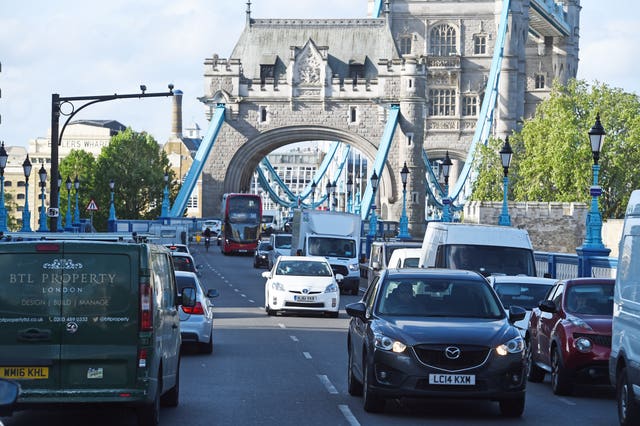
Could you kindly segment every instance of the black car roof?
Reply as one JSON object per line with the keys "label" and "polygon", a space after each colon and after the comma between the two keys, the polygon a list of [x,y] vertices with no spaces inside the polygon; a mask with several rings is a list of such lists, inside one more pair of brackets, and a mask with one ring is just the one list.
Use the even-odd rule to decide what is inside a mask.
{"label": "black car roof", "polygon": [[454,269],[432,268],[404,268],[402,269],[388,269],[383,272],[385,277],[400,278],[449,278],[478,280],[487,282],[486,280],[480,273],[473,271]]}

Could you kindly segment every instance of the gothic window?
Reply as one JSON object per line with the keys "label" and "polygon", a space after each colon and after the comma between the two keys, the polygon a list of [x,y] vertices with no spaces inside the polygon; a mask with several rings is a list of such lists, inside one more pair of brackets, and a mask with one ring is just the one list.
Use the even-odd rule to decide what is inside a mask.
{"label": "gothic window", "polygon": [[455,116],[456,112],[456,91],[453,89],[432,89],[430,92],[430,107],[429,116]]}
{"label": "gothic window", "polygon": [[457,54],[456,37],[456,30],[453,26],[446,24],[442,24],[433,28],[430,33],[430,51],[432,56],[448,56]]}
{"label": "gothic window", "polygon": [[260,74],[261,84],[265,84],[267,78],[274,78],[275,74],[275,65],[271,64],[264,64],[260,65]]}
{"label": "gothic window", "polygon": [[487,53],[486,49],[487,41],[487,36],[485,35],[475,35],[474,38],[474,54],[477,55],[482,55]]}
{"label": "gothic window", "polygon": [[411,54],[412,50],[412,36],[410,35],[404,35],[399,38],[399,42],[400,52],[403,55]]}
{"label": "gothic window", "polygon": [[268,117],[267,108],[268,107],[262,106],[260,108],[260,122],[266,122]]}
{"label": "gothic window", "polygon": [[356,84],[359,79],[363,79],[364,77],[364,65],[359,63],[352,63],[350,64],[349,65],[349,77],[353,80],[353,84]]}
{"label": "gothic window", "polygon": [[463,102],[463,108],[462,106],[464,116],[477,116],[478,102],[478,95],[465,95],[462,100]]}
{"label": "gothic window", "polygon": [[353,106],[349,108],[349,122],[352,123],[356,123],[357,121],[357,107]]}
{"label": "gothic window", "polygon": [[546,86],[545,82],[545,78],[544,74],[536,74],[535,77],[535,89],[544,89]]}

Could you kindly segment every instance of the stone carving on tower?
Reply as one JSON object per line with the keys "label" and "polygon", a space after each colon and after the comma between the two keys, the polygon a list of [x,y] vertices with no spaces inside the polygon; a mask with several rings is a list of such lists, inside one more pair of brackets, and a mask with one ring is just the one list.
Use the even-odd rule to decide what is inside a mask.
{"label": "stone carving on tower", "polygon": [[292,75],[293,97],[320,96],[324,85],[324,81],[326,62],[325,57],[315,44],[310,38],[303,48],[293,47],[293,71]]}

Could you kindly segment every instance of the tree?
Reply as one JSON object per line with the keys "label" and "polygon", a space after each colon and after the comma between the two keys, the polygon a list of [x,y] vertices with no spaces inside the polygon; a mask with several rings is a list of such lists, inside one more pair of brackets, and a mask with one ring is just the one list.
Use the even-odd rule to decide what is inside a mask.
{"label": "tree", "polygon": [[153,137],[144,132],[138,133],[129,128],[112,138],[109,145],[103,149],[97,160],[95,175],[95,185],[94,198],[100,209],[94,216],[94,224],[97,229],[105,229],[109,212],[110,196],[109,182],[112,178],[114,182],[114,200],[117,217],[129,219],[155,219],[160,216],[164,186],[164,172],[169,170],[170,184],[175,180],[170,168],[168,159]]}
{"label": "tree", "polygon": [[[75,203],[76,191],[74,183],[77,177],[79,183],[78,194],[78,205],[80,217],[86,216],[85,209],[92,197],[94,191],[95,171],[95,158],[89,153],[83,150],[72,150],[69,155],[60,162],[59,171],[62,178],[62,186],[60,189],[60,213],[65,215],[62,224],[64,228],[67,214],[71,214],[73,223],[73,214],[75,210]],[[66,184],[68,178],[72,182],[71,190],[67,191]],[[71,198],[71,212],[67,212],[68,200],[69,195]],[[49,178],[54,179],[54,177]]]}
{"label": "tree", "polygon": [[[603,194],[599,199],[601,211],[604,217],[622,218],[631,190],[640,187],[640,102],[638,96],[597,82],[592,85],[580,80],[572,80],[565,86],[555,84],[548,99],[539,105],[535,117],[525,122],[521,132],[512,134],[510,141],[514,152],[512,164],[509,170],[510,200],[519,201],[531,201],[590,202],[589,188],[592,184],[592,168],[593,162],[588,135],[598,113],[606,132],[605,140],[601,152],[599,182],[603,189]],[[486,156],[480,155],[477,167],[481,173],[474,187],[479,191],[473,194],[474,199],[497,199],[495,192],[488,191],[496,184],[496,176],[502,169],[499,162],[499,147],[489,144],[490,148]]]}

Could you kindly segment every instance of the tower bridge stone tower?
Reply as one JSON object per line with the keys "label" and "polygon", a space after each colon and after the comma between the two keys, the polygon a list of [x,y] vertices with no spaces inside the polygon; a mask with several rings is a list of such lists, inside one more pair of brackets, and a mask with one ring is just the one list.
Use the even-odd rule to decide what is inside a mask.
{"label": "tower bridge stone tower", "polygon": [[[399,103],[401,115],[378,191],[378,204],[382,218],[398,220],[402,206],[402,185],[398,173],[405,161],[411,173],[407,189],[407,211],[412,235],[424,232],[426,182],[422,151],[426,151],[430,159],[442,159],[447,150],[454,162],[451,183],[466,159],[475,128],[490,68],[502,4],[502,0],[386,0],[382,18],[344,19],[253,19],[247,2],[246,26],[229,58],[211,57],[205,60],[205,94],[202,98],[209,120],[217,104],[225,103],[227,115],[203,172],[203,215],[218,214],[222,193],[248,190],[254,170],[265,156],[278,147],[297,142],[313,140],[341,141],[359,149],[371,162],[375,158],[390,106]],[[530,0],[511,0],[511,10],[493,129],[495,136],[503,138],[534,113],[536,107],[548,94],[553,80],[564,82],[577,74],[579,0],[565,1],[564,13],[572,28],[570,36],[562,36],[532,12]],[[371,11],[374,1],[368,0]]]}

